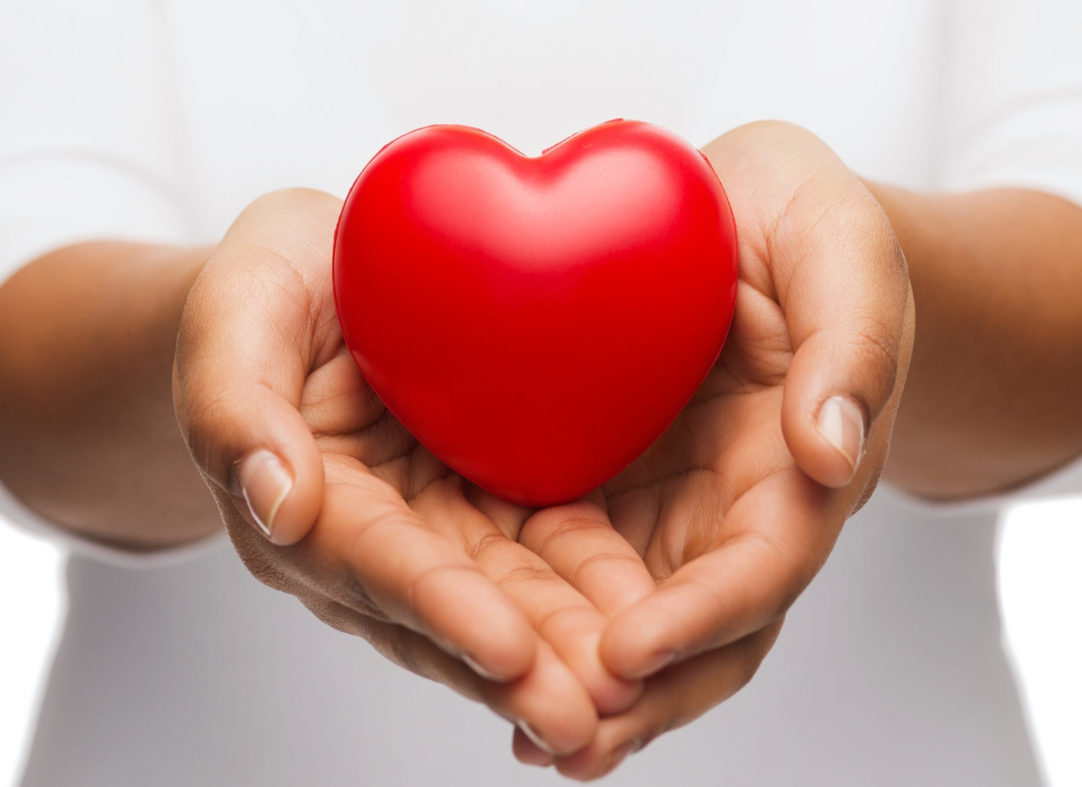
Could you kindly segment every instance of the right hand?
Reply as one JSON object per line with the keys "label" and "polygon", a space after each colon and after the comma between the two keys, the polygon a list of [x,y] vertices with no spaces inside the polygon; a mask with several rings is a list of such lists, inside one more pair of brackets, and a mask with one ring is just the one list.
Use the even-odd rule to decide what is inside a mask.
{"label": "right hand", "polygon": [[[740,278],[733,328],[718,360],[690,402],[665,433],[622,473],[603,485],[592,511],[549,509],[529,519],[519,537],[611,617],[599,648],[605,665],[624,679],[646,679],[643,695],[631,710],[602,719],[592,745],[555,764],[566,775],[593,779],[656,736],[687,723],[733,694],[752,676],[777,637],[785,613],[826,561],[844,524],[873,492],[885,459],[908,368],[914,335],[914,306],[903,253],[888,216],[857,176],[818,138],[797,126],[768,120],[734,129],[703,149],[731,196],[740,242]],[[518,757],[538,755],[518,733],[513,744]]]}
{"label": "right hand", "polygon": [[344,345],[333,304],[330,255],[341,200],[316,191],[289,190],[262,196],[242,213],[208,261],[190,293],[181,322],[174,365],[174,395],[179,422],[194,459],[216,499],[234,546],[247,567],[263,583],[292,594],[329,626],[366,638],[389,659],[484,703],[557,755],[572,753],[594,738],[599,713],[617,713],[631,706],[642,683],[615,678],[602,667],[597,648],[606,619],[594,605],[515,539],[531,512],[489,496],[435,459],[386,409],[364,381]]}

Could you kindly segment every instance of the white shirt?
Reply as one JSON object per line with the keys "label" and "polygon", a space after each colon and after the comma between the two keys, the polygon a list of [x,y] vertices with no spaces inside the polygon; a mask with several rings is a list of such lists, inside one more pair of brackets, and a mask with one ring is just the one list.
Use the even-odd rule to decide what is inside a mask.
{"label": "white shirt", "polygon": [[[668,126],[698,145],[742,122],[776,116],[808,126],[864,176],[918,188],[1028,185],[1082,201],[1082,10],[1070,0],[870,3],[853,0],[682,3],[485,0],[367,4],[332,0],[224,3],[207,0],[45,1],[22,7],[0,31],[0,272],[10,272],[44,250],[83,238],[114,237],[183,243],[214,241],[248,202],[268,189],[301,184],[343,194],[369,157],[396,134],[436,121],[479,125],[529,153],[610,117],[635,117]],[[511,731],[486,711],[386,663],[364,643],[328,629],[292,599],[257,584],[223,538],[140,568],[76,540],[67,573],[69,610],[25,777],[25,785],[362,784],[552,784],[554,775],[517,765],[507,750]],[[999,637],[990,514],[977,512],[939,523],[882,491],[846,528],[828,565],[793,609],[779,642],[751,685],[731,701],[630,759],[609,781],[613,784],[851,785],[1035,784],[1037,772]],[[0,493],[7,513],[32,527],[56,530]],[[1055,482],[1082,489],[1077,468]]]}

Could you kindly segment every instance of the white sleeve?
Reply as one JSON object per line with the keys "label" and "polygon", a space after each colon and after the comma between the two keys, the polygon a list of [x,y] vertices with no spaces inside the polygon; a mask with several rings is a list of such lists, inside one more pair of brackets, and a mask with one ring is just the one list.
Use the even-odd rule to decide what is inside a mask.
{"label": "white sleeve", "polygon": [[998,186],[1022,186],[1049,192],[1082,204],[1082,4],[1075,0],[953,0],[946,27],[940,186],[956,190]]}
{"label": "white sleeve", "polygon": [[[69,243],[96,238],[118,238],[168,243],[186,242],[190,237],[180,186],[182,144],[158,4],[148,0],[116,0],[94,3],[59,0],[39,0],[12,5],[0,27],[0,206],[0,283],[39,254]],[[32,513],[0,485],[0,515],[31,530],[57,538],[78,551],[109,560],[130,561],[122,552],[84,540]]]}
{"label": "white sleeve", "polygon": [[0,31],[0,220],[0,279],[44,251],[81,239],[114,237],[182,242],[189,233],[181,197],[182,133],[169,67],[169,54],[158,5],[150,0],[115,0],[99,3],[81,3],[74,0],[34,0],[8,12]]}

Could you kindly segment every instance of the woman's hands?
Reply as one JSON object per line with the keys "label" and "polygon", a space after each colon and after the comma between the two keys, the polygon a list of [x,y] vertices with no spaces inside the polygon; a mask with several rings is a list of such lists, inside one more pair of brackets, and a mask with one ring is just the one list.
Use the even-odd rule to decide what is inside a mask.
{"label": "woman's hands", "polygon": [[[741,272],[734,326],[720,359],[688,407],[644,455],[602,489],[595,504],[550,509],[529,518],[518,536],[611,618],[601,641],[602,662],[619,677],[646,680],[644,694],[630,710],[603,718],[590,746],[555,763],[568,776],[596,777],[660,733],[691,720],[736,691],[750,678],[775,640],[786,610],[823,565],[845,520],[871,495],[884,463],[913,342],[914,308],[902,253],[886,215],[864,185],[821,141],[799,127],[770,122],[742,126],[704,149],[728,191],[738,226]],[[514,751],[527,762],[541,759],[523,736],[516,735]]]}
{"label": "woman's hands", "polygon": [[185,306],[177,347],[174,386],[178,417],[195,461],[209,482],[238,553],[257,579],[294,595],[327,624],[368,639],[393,661],[484,702],[549,750],[567,755],[588,743],[596,732],[597,714],[625,710],[641,690],[640,681],[616,679],[601,666],[597,647],[605,620],[600,611],[515,538],[529,512],[480,492],[435,459],[388,413],[362,379],[343,343],[333,305],[329,253],[341,202],[323,193],[295,190],[265,195],[242,213],[202,271]]}
{"label": "woman's hands", "polygon": [[298,190],[267,195],[244,211],[202,272],[184,310],[173,385],[182,431],[211,486],[239,554],[258,579],[295,595],[325,622],[368,639],[395,661],[484,702],[520,726],[513,745],[518,758],[583,778],[598,776],[659,733],[688,721],[741,688],[773,645],[785,611],[823,564],[845,520],[871,493],[882,467],[913,341],[913,306],[904,260],[888,220],[871,194],[820,140],[793,125],[762,123],[735,129],[704,150],[730,194],[741,240],[741,276],[734,327],[718,364],[673,426],[632,466],[583,502],[532,512],[481,493],[436,460],[387,413],[360,376],[343,345],[333,307],[328,253],[340,202],[326,195]]}

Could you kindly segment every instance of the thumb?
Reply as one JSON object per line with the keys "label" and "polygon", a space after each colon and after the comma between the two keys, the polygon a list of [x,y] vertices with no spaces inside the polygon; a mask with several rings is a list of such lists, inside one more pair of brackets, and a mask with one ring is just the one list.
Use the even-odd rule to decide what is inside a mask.
{"label": "thumb", "polygon": [[262,534],[276,544],[289,546],[305,537],[320,513],[323,494],[323,464],[315,440],[298,409],[312,351],[310,291],[282,258],[253,249],[239,265],[235,248],[226,259],[212,257],[190,294],[181,324],[174,367],[174,400],[179,423],[194,459],[221,505],[229,500]]}
{"label": "thumb", "polygon": [[795,352],[783,386],[782,427],[788,445],[799,467],[817,482],[834,489],[848,485],[857,474],[870,435],[892,397],[899,379],[904,379],[913,332],[913,302],[903,255],[884,213],[875,205],[840,210],[835,220],[821,222],[811,236],[805,234],[790,266],[782,303]]}

